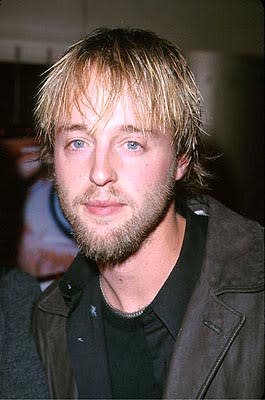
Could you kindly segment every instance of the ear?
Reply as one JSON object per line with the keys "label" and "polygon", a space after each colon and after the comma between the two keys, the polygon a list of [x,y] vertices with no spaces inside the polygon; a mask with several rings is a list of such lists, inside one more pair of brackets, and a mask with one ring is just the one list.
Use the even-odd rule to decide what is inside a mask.
{"label": "ear", "polygon": [[184,176],[186,174],[189,163],[189,161],[186,156],[182,155],[184,156],[179,156],[177,160],[176,166],[175,177],[176,181],[182,179]]}

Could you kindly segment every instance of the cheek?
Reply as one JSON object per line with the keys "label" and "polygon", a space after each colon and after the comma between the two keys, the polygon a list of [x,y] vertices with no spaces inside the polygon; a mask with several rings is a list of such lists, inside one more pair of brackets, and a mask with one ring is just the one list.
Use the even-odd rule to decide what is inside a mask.
{"label": "cheek", "polygon": [[169,176],[173,176],[175,175],[175,171],[176,169],[174,160],[169,157],[168,158],[164,158],[160,159],[158,158],[151,164],[149,166],[146,170],[149,170],[149,179],[157,183],[157,184],[161,184],[165,183],[168,179]]}
{"label": "cheek", "polygon": [[138,168],[131,168],[130,173],[123,177],[123,180],[131,191],[131,193],[137,196],[137,194],[143,195],[147,192],[154,191],[159,187],[162,186],[168,182],[169,177],[174,177],[175,169],[174,163],[169,163],[168,159],[163,160],[149,161],[143,164]]}
{"label": "cheek", "polygon": [[76,185],[76,181],[77,181],[73,174],[73,171],[65,165],[66,164],[59,159],[57,159],[54,164],[54,171],[56,182],[58,186],[65,194],[65,196],[71,196],[71,194],[75,189]]}
{"label": "cheek", "polygon": [[54,170],[56,178],[59,183],[62,182],[68,182],[66,183],[76,182],[77,184],[77,179],[78,177],[80,182],[82,168],[80,163],[76,162],[69,162],[69,160],[63,156],[64,155],[59,152],[55,153],[54,166]]}

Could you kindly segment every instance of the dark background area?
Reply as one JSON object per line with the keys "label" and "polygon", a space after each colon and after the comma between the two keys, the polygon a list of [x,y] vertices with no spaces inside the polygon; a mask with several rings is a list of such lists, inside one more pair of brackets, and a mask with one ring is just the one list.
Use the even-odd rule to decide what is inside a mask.
{"label": "dark background area", "polygon": [[19,64],[4,62],[0,62],[0,85],[1,89],[0,104],[0,137],[22,137],[26,135],[30,136],[34,134],[33,110],[34,108],[36,92],[41,80],[41,75],[47,67],[43,65]]}

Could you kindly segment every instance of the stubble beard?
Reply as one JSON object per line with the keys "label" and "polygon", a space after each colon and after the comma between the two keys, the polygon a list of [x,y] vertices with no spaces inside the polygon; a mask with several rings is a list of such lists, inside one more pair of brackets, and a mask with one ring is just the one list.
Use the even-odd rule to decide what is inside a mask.
{"label": "stubble beard", "polygon": [[104,234],[99,234],[85,223],[76,212],[77,207],[97,193],[97,188],[92,188],[83,195],[75,198],[72,204],[68,199],[67,190],[56,183],[57,190],[63,212],[72,226],[74,237],[82,253],[87,257],[95,262],[98,266],[110,265],[115,265],[123,262],[139,250],[142,244],[147,240],[150,235],[162,221],[166,215],[170,206],[173,202],[175,197],[175,178],[173,172],[173,168],[170,169],[166,183],[151,190],[144,195],[144,202],[140,209],[136,209],[133,203],[128,199],[124,199],[113,187],[108,192],[112,199],[125,201],[133,211],[132,216],[125,222],[119,226],[115,226],[104,219],[98,218],[98,225],[107,225]]}

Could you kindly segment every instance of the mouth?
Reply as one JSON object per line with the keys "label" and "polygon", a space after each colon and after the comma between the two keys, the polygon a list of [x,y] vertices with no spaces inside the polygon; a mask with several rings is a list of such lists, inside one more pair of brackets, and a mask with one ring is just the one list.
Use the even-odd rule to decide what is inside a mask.
{"label": "mouth", "polygon": [[125,204],[121,203],[117,201],[109,200],[92,200],[83,204],[86,208],[89,213],[93,215],[100,216],[110,216],[117,213],[121,211]]}

